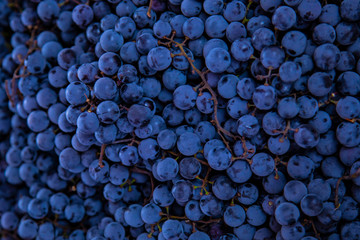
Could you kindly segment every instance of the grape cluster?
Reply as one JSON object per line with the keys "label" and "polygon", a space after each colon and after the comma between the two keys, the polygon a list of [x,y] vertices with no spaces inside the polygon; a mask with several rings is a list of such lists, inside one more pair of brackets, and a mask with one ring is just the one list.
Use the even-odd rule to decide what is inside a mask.
{"label": "grape cluster", "polygon": [[0,202],[0,240],[218,240],[360,240],[360,0],[90,0],[0,0]]}

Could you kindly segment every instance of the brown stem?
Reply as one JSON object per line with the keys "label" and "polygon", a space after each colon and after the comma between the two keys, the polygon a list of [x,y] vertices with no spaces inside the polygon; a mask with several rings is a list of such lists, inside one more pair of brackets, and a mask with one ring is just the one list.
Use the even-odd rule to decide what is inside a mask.
{"label": "brown stem", "polygon": [[199,162],[204,165],[209,166],[209,164],[205,161],[201,160],[197,158],[196,158],[198,162]]}
{"label": "brown stem", "polygon": [[21,59],[20,63],[14,71],[11,81],[11,89],[12,89],[10,97],[8,96],[10,102],[13,107],[15,106],[15,97],[18,93],[16,90],[16,79],[22,76],[20,75],[19,74],[20,70],[24,67],[24,63],[26,58],[36,49],[36,39],[35,41],[36,34],[38,27],[36,24],[32,29],[31,32],[31,36],[27,43],[29,46],[27,54],[25,55],[23,59]]}
{"label": "brown stem", "polygon": [[6,80],[5,81],[5,91],[8,98],[11,103],[11,106],[15,106],[15,104],[12,97],[10,92],[9,89],[8,84],[9,86],[8,82],[10,81]]}
{"label": "brown stem", "polygon": [[[200,180],[202,181],[202,185],[199,187],[201,188],[200,195],[203,195],[203,191],[205,191],[205,194],[208,195],[209,193],[206,189],[207,184],[212,182],[208,181],[208,178],[212,169],[209,167],[208,166],[207,172],[204,178],[205,179],[202,179],[198,176],[195,178]],[[196,188],[198,188],[197,186]],[[194,187],[195,189],[195,186]]]}
{"label": "brown stem", "polygon": [[320,240],[321,238],[320,234],[317,230],[313,220],[311,219],[305,219],[305,223],[307,223],[311,224],[311,226],[314,232],[316,238]]}
{"label": "brown stem", "polygon": [[58,7],[61,7],[69,3],[70,1],[71,0],[66,0],[60,3],[58,3]]}
{"label": "brown stem", "polygon": [[150,0],[150,1],[147,13],[148,18],[151,18],[151,10],[153,2],[153,0]]}
{"label": "brown stem", "polygon": [[216,219],[212,219],[205,221],[201,220],[197,221],[194,222],[198,223],[208,224],[211,223],[217,223],[221,221],[222,219],[223,218],[218,218]]}
{"label": "brown stem", "polygon": [[130,171],[138,173],[144,174],[148,176],[149,176],[151,184],[151,188],[152,188],[151,194],[148,199],[145,199],[145,202],[149,202],[152,198],[153,192],[155,187],[154,185],[154,181],[152,173],[149,172],[143,169],[137,168],[138,167],[134,167],[130,169]]}
{"label": "brown stem", "polygon": [[211,87],[208,83],[206,79],[206,73],[208,72],[203,72],[198,69],[194,64],[194,60],[190,58],[185,51],[184,46],[186,42],[186,38],[184,42],[180,43],[175,41],[174,39],[175,35],[175,31],[173,31],[172,35],[170,38],[166,37],[163,38],[168,41],[165,43],[159,43],[169,47],[173,44],[177,47],[178,47],[181,53],[187,60],[191,66],[194,72],[196,72],[200,77],[202,81],[203,85],[202,89],[206,89],[211,94],[213,102],[214,102],[214,111],[213,116],[214,114],[213,124],[216,126],[218,134],[219,134],[226,147],[230,152],[233,156],[233,153],[230,147],[229,143],[226,139],[225,136],[227,136],[233,139],[235,139],[238,137],[233,134],[227,130],[223,128],[219,122],[217,114],[218,112],[218,104],[217,95],[216,93]]}
{"label": "brown stem", "polygon": [[99,159],[99,165],[102,169],[103,166],[104,168],[103,159],[105,153],[105,149],[107,145],[108,144],[103,144],[102,143],[101,148]]}
{"label": "brown stem", "polygon": [[254,1],[250,0],[246,8],[245,18],[243,19],[242,23],[245,24],[250,20],[246,18],[248,17],[246,17],[249,10],[253,2]]}
{"label": "brown stem", "polygon": [[335,193],[335,207],[338,208],[340,207],[339,198],[339,187],[342,180],[350,180],[356,178],[360,176],[360,167],[356,172],[350,175],[340,177],[337,182],[336,184]]}

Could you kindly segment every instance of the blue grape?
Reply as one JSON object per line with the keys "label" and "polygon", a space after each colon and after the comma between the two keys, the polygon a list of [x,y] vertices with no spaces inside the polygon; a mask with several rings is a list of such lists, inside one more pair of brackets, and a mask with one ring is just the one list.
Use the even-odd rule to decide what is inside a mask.
{"label": "blue grape", "polygon": [[[192,40],[197,39],[201,37],[204,31],[205,27],[204,23],[200,18],[196,17],[192,17],[192,18],[187,19],[184,23],[182,27],[183,34],[187,37]],[[166,35],[168,35],[171,33],[169,32],[170,33]]]}
{"label": "blue grape", "polygon": [[119,56],[119,55],[116,54],[111,52],[107,52],[103,54],[100,56],[98,64],[99,64],[99,70],[106,74],[110,76],[115,74],[118,70],[121,65],[121,60]]}
{"label": "blue grape", "polygon": [[150,67],[155,70],[158,71],[164,70],[170,66],[172,59],[171,61],[170,51],[167,49],[163,47],[156,47],[149,51],[147,58],[147,61]]}
{"label": "blue grape", "polygon": [[265,223],[267,217],[265,213],[263,212],[262,208],[258,205],[252,205],[247,209],[246,214],[246,219],[249,224],[253,226],[259,226]]}
{"label": "blue grape", "polygon": [[158,222],[161,218],[160,212],[161,214],[161,208],[157,206],[157,205],[153,203],[150,203],[146,205],[141,209],[141,217],[144,222],[148,224],[154,224]]}
{"label": "blue grape", "polygon": [[206,65],[208,69],[212,72],[217,73],[221,73],[223,72],[230,66],[231,60],[229,52],[224,49],[220,48],[213,48],[208,54],[205,59]]}
{"label": "blue grape", "polygon": [[260,85],[260,86],[256,88],[252,97],[252,99],[256,107],[262,110],[269,110],[275,105],[277,97],[276,94],[275,90],[272,86]]}
{"label": "blue grape", "polygon": [[230,22],[240,21],[244,19],[246,12],[246,7],[242,1],[231,1],[226,6],[223,14],[224,14],[225,19]]}
{"label": "blue grape", "polygon": [[170,219],[165,221],[162,227],[162,233],[163,233],[165,238],[167,239],[171,239],[171,238],[175,239],[180,237],[180,235],[184,232],[183,227],[179,221]]}
{"label": "blue grape", "polygon": [[264,177],[269,175],[273,172],[275,167],[275,163],[271,156],[265,153],[256,153],[252,158],[250,166],[253,173],[258,176]]}
{"label": "blue grape", "polygon": [[277,207],[275,211],[275,217],[278,223],[283,226],[287,226],[296,223],[300,216],[300,213],[298,208],[294,204],[287,202],[283,202],[285,203],[282,203],[278,206]]}
{"label": "blue grape", "polygon": [[278,29],[281,31],[285,31],[289,29],[295,24],[296,20],[296,15],[295,11],[291,8],[286,6],[282,6],[278,8],[277,8],[274,13],[272,17],[272,22],[276,29]]}
{"label": "blue grape", "polygon": [[92,21],[94,16],[94,12],[93,12],[92,8],[87,5],[83,4],[79,4],[73,9],[72,14],[72,18],[75,24],[77,24],[80,28],[84,28],[89,25]]}
{"label": "blue grape", "polygon": [[282,63],[283,63],[285,58],[285,54],[283,50],[280,48],[276,46],[268,46],[270,47],[266,47],[261,51],[260,60],[264,67],[269,69],[275,69],[279,68]]}
{"label": "blue grape", "polygon": [[208,216],[214,217],[218,217],[222,215],[223,209],[223,202],[217,199],[214,195],[210,194],[206,195],[203,195],[200,200],[200,208],[203,213]]}
{"label": "blue grape", "polygon": [[252,47],[250,42],[246,39],[241,39],[241,38],[234,41],[231,46],[231,53],[234,58],[239,61],[245,61],[249,60],[252,55],[253,55],[254,51],[253,47]]}
{"label": "blue grape", "polygon": [[295,155],[290,158],[288,162],[287,169],[288,173],[292,178],[302,180],[302,179],[306,179],[312,172],[314,167],[314,163],[313,162],[310,158],[303,156],[299,155]]}
{"label": "blue grape", "polygon": [[305,0],[306,1],[302,1],[297,8],[298,11],[300,16],[301,17],[306,21],[312,21],[319,17],[321,13],[322,7],[321,9],[321,5],[319,1]]}

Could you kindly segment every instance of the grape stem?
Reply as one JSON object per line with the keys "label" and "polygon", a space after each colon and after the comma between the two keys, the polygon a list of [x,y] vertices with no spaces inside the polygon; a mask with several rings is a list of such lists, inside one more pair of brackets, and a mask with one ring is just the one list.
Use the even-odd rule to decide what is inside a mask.
{"label": "grape stem", "polygon": [[13,8],[15,8],[18,12],[22,12],[22,10],[19,4],[18,0],[9,0],[8,3],[8,7]]}
{"label": "grape stem", "polygon": [[335,191],[335,205],[336,209],[340,207],[339,198],[339,187],[342,180],[350,180],[356,178],[360,176],[360,167],[355,173],[345,176],[340,177],[337,181]]}
{"label": "grape stem", "polygon": [[2,229],[2,231],[1,236],[5,238],[8,237],[10,237],[10,239],[19,240],[21,240],[16,234],[4,229]]}
{"label": "grape stem", "polygon": [[150,1],[147,13],[148,18],[151,18],[151,10],[153,2],[153,0],[150,0]]}
{"label": "grape stem", "polygon": [[103,162],[103,158],[105,153],[105,149],[107,145],[108,144],[103,144],[102,143],[101,148],[99,159],[99,164],[100,168],[103,168],[104,166]]}
{"label": "grape stem", "polygon": [[310,224],[314,232],[316,238],[320,240],[321,238],[320,234],[317,230],[313,220],[311,219],[304,219],[303,225],[308,224]]}
{"label": "grape stem", "polygon": [[199,75],[202,81],[203,86],[199,89],[200,93],[204,90],[206,90],[212,95],[211,100],[213,101],[214,105],[214,112],[213,114],[214,118],[211,122],[216,126],[217,130],[217,132],[221,138],[224,143],[226,147],[230,152],[233,156],[233,153],[230,147],[229,143],[226,139],[225,136],[227,136],[233,139],[239,138],[227,130],[223,128],[219,122],[218,117],[218,104],[217,95],[216,93],[211,87],[208,83],[206,79],[206,75],[207,71],[203,72],[198,69],[194,64],[194,60],[189,57],[185,51],[184,46],[186,42],[186,39],[184,42],[180,43],[175,41],[174,39],[176,31],[173,31],[171,37],[164,37],[164,39],[168,41],[166,42],[158,42],[161,44],[166,46],[170,48],[170,46],[174,43],[175,47],[179,48],[181,55],[185,57],[187,59],[193,70],[193,71]]}
{"label": "grape stem", "polygon": [[18,96],[22,97],[22,94],[16,88],[16,80],[21,77],[26,77],[27,75],[26,73],[19,75],[20,70],[24,67],[24,64],[25,60],[36,48],[37,43],[35,39],[36,33],[38,27],[36,24],[34,27],[30,28],[31,30],[31,36],[29,40],[27,41],[27,45],[29,45],[29,48],[27,54],[21,59],[19,59],[20,63],[14,71],[11,81],[11,92],[9,91],[8,87],[8,80],[5,80],[5,90],[10,102],[12,107],[16,106],[15,105],[16,98],[16,94],[18,94]]}
{"label": "grape stem", "polygon": [[265,81],[264,85],[267,86],[269,85],[269,82],[272,77],[279,76],[279,74],[276,74],[272,73],[272,68],[269,68],[268,70],[268,74],[266,75],[257,75],[256,78],[257,80],[261,80],[265,79]]}
{"label": "grape stem", "polygon": [[149,176],[151,185],[151,192],[150,196],[146,199],[145,198],[145,203],[149,202],[152,198],[155,186],[154,188],[154,181],[153,177],[151,173],[143,169],[138,168],[136,167],[132,167],[130,170],[130,171],[138,173],[144,174],[148,176]]}
{"label": "grape stem", "polygon": [[202,181],[202,185],[200,186],[194,186],[194,189],[198,188],[202,188],[200,189],[200,193],[201,197],[203,194],[203,190],[205,193],[205,195],[208,195],[209,193],[206,188],[206,187],[208,183],[213,184],[213,182],[209,181],[208,180],[209,174],[210,176],[211,169],[212,168],[208,167],[206,175],[204,178],[205,179],[201,179],[198,175],[196,178],[197,179],[201,181]]}

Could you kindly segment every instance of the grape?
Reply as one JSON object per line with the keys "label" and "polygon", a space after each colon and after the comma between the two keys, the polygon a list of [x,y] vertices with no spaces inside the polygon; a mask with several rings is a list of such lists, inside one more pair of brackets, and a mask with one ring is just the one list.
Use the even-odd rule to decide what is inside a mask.
{"label": "grape", "polygon": [[171,238],[175,239],[180,237],[180,235],[184,232],[183,227],[179,221],[170,219],[165,221],[162,227],[162,233],[163,233],[165,238],[167,239],[171,239]]}
{"label": "grape", "polygon": [[321,200],[325,201],[329,199],[331,193],[331,189],[329,184],[325,181],[321,179],[314,179],[309,183],[308,188],[309,193],[312,193],[317,195],[321,197]]}
{"label": "grape", "polygon": [[268,110],[272,108],[275,105],[276,101],[276,93],[274,88],[270,86],[262,85],[261,85],[255,89],[252,99],[254,103],[256,106],[257,107],[262,110]]}
{"label": "grape", "polygon": [[264,177],[270,175],[273,171],[275,167],[275,163],[271,156],[265,153],[257,153],[259,154],[255,154],[252,158],[250,166],[253,173],[258,176]]}
{"label": "grape", "polygon": [[269,112],[265,114],[262,120],[262,126],[264,131],[269,135],[275,136],[282,132],[285,128],[285,120],[278,115],[277,113],[273,112]]}
{"label": "grape", "polygon": [[30,129],[35,132],[40,132],[44,130],[48,127],[49,123],[49,120],[47,115],[44,111],[38,110],[34,111],[32,111],[29,115],[27,119],[27,124]]}
{"label": "grape", "polygon": [[156,48],[151,49],[147,56],[147,62],[151,68],[157,71],[159,71],[164,70],[170,66],[171,62],[171,60],[170,51],[163,47],[156,47]]}
{"label": "grape", "polygon": [[230,3],[226,5],[224,12],[224,16],[227,21],[231,22],[240,21],[245,17],[246,11],[246,7],[243,2],[239,1],[231,1]]}
{"label": "grape", "polygon": [[212,72],[217,73],[221,73],[225,71],[230,65],[231,60],[229,52],[227,50],[220,48],[214,48],[207,54],[205,60],[207,68]]}
{"label": "grape", "polygon": [[264,11],[269,12],[273,12],[281,3],[281,1],[272,1],[264,0],[260,0],[260,5]]}
{"label": "grape", "polygon": [[87,5],[83,4],[79,4],[73,9],[72,14],[72,18],[75,24],[79,26],[80,28],[84,28],[92,22],[94,15],[92,8]]}
{"label": "grape", "polygon": [[358,2],[359,1],[352,1],[346,0],[341,3],[340,10],[341,17],[348,21],[356,21],[360,19],[358,14],[355,10],[359,7]]}
{"label": "grape", "polygon": [[311,0],[304,0],[306,1],[302,1],[297,8],[298,11],[300,16],[301,17],[306,21],[312,21],[319,17],[321,13],[321,9],[322,10],[320,2],[316,0],[315,1]]}
{"label": "grape", "polygon": [[245,219],[245,212],[242,207],[238,205],[233,205],[235,206],[228,206],[225,211],[224,214],[224,220],[226,224],[232,227],[238,227],[242,225],[244,223]]}
{"label": "grape", "polygon": [[236,188],[235,186],[228,177],[224,176],[220,176],[222,177],[218,177],[214,182],[213,187],[212,185],[212,190],[214,194],[218,199],[223,200],[229,200],[233,198],[235,196],[236,192]]}
{"label": "grape", "polygon": [[280,225],[285,226],[287,226],[296,223],[300,215],[299,209],[294,204],[287,202],[283,202],[285,203],[282,203],[278,206],[277,207],[275,211],[275,216],[276,220]]}
{"label": "grape", "polygon": [[226,29],[228,26],[228,24],[224,17],[220,15],[214,15],[209,17],[208,17],[205,22],[205,30],[206,34],[212,38],[221,38],[225,36]]}
{"label": "grape", "polygon": [[[330,239],[358,239],[359,165],[359,108],[360,79],[359,0],[323,3],[318,0],[256,0],[252,1],[194,0],[112,0],[74,3],[50,0],[26,0],[14,2],[0,1],[0,45],[0,77],[0,158],[4,160],[0,167],[0,197],[1,227],[5,232],[4,239],[16,238],[31,239],[84,240],[125,239],[193,239],[206,240],[315,239],[318,235]],[[313,226],[302,225],[309,217]]]}
{"label": "grape", "polygon": [[302,225],[301,223],[297,222],[297,223],[287,226],[282,226],[281,229],[281,235],[285,240],[288,239],[301,239],[305,234],[305,229]]}
{"label": "grape", "polygon": [[178,180],[173,186],[171,192],[175,200],[176,200],[179,202],[186,202],[191,198],[192,192],[192,186],[191,182],[183,180]]}
{"label": "grape", "polygon": [[205,195],[201,197],[200,202],[200,208],[203,213],[208,216],[215,217],[221,216],[223,211],[223,202],[221,201],[211,194],[207,195]]}
{"label": "grape", "polygon": [[244,239],[244,240],[248,240],[253,239],[253,237],[256,231],[256,228],[249,224],[244,224],[236,228],[234,228],[234,232],[237,237],[240,238],[240,237]]}
{"label": "grape", "polygon": [[359,227],[360,225],[358,221],[354,221],[356,222],[347,223],[341,230],[341,237],[344,238],[344,237],[348,238],[352,240],[357,238],[358,237],[358,233]]}
{"label": "grape", "polygon": [[195,106],[197,94],[196,93],[191,86],[187,85],[182,85],[175,89],[175,90],[173,94],[173,102],[176,107],[182,110],[188,110]]}
{"label": "grape", "polygon": [[17,232],[20,237],[26,239],[26,238],[31,239],[35,238],[37,234],[38,228],[38,226],[36,222],[31,219],[25,219],[21,221],[20,220],[19,228],[18,226]]}
{"label": "grape", "polygon": [[187,239],[192,240],[210,240],[210,236],[209,238],[208,234],[205,233],[200,231],[197,231],[193,233],[189,236],[189,238]]}
{"label": "grape", "polygon": [[246,28],[245,27],[242,23],[238,22],[231,22],[228,26],[226,30],[226,37],[230,42],[234,42],[235,40],[239,40],[247,36]]}
{"label": "grape", "polygon": [[356,37],[359,35],[359,30],[357,26],[352,23],[350,23],[340,22],[336,27],[336,41],[343,45],[349,45],[355,42]]}
{"label": "grape", "polygon": [[99,65],[99,70],[106,74],[110,76],[115,74],[118,70],[121,65],[121,61],[120,57],[116,54],[111,52],[107,52],[103,54],[102,54],[100,58],[99,57],[98,67]]}
{"label": "grape", "polygon": [[240,39],[234,41],[231,46],[231,53],[234,58],[239,61],[246,61],[250,59],[254,52],[254,50],[249,41],[244,39]]}
{"label": "grape", "polygon": [[284,51],[280,48],[276,46],[267,46],[269,47],[264,47],[262,51],[261,52],[260,60],[264,67],[270,69],[275,69],[279,68],[282,63],[284,62],[285,56],[285,55]]}
{"label": "grape", "polygon": [[302,212],[309,216],[316,216],[320,214],[323,209],[323,204],[321,200],[317,195],[313,194],[306,194],[301,201],[301,204],[300,204]]}
{"label": "grape", "polygon": [[191,200],[186,204],[185,209],[185,214],[190,220],[197,221],[201,220],[204,216],[200,208],[199,202],[195,200]]}
{"label": "grape", "polygon": [[50,22],[55,19],[56,19],[59,14],[60,10],[56,2],[52,0],[44,0],[46,1],[41,1],[37,7],[37,13],[40,19],[45,22]]}
{"label": "grape", "polygon": [[251,42],[255,49],[259,51],[261,51],[266,47],[274,45],[276,40],[275,41],[275,36],[273,32],[269,29],[264,27],[259,27],[261,28],[256,29],[252,35]]}
{"label": "grape", "polygon": [[70,204],[66,206],[64,213],[65,213],[65,217],[69,222],[74,223],[80,222],[83,218],[85,214],[85,210],[84,206],[79,204],[80,203],[73,203],[75,204]]}
{"label": "grape", "polygon": [[293,62],[289,61],[286,62],[282,64],[281,65],[279,69],[279,75],[281,80],[286,83],[293,82],[294,82],[300,78],[302,71],[301,72],[301,67],[297,64]]}
{"label": "grape", "polygon": [[194,179],[200,174],[201,170],[201,165],[196,159],[191,157],[187,157],[182,159],[179,164],[180,175],[186,179]]}
{"label": "grape", "polygon": [[296,180],[292,180],[287,183],[284,188],[284,197],[289,201],[298,204],[302,198],[306,195],[308,190],[307,189],[305,185],[301,182]]}
{"label": "grape", "polygon": [[241,160],[237,160],[226,170],[227,174],[230,178],[233,181],[237,183],[243,183],[250,179],[250,178],[252,174],[249,164],[245,161]]}
{"label": "grape", "polygon": [[[278,8],[277,8],[274,13],[272,17],[272,22],[276,29],[278,29],[281,31],[285,31],[289,29],[295,24],[296,20],[296,15],[295,11],[291,8],[286,6],[282,6]],[[299,6],[298,9],[299,11]]]}
{"label": "grape", "polygon": [[238,121],[237,122],[237,131],[239,135],[247,137],[252,137],[256,135],[259,131],[260,127],[258,121],[254,116],[250,115],[245,115],[241,117],[240,117]]}
{"label": "grape", "polygon": [[37,199],[33,199],[29,202],[28,209],[28,213],[32,218],[37,219],[41,219],[47,215],[48,211],[48,204],[45,200]]}
{"label": "grape", "polygon": [[212,168],[216,170],[224,170],[228,168],[230,166],[231,162],[231,154],[227,148],[220,146],[212,148],[210,151],[209,151],[207,159],[210,166]]}
{"label": "grape", "polygon": [[19,220],[15,213],[11,212],[5,212],[1,217],[1,225],[4,229],[12,231],[16,229],[18,225],[19,221]]}
{"label": "grape", "polygon": [[161,217],[160,212],[161,214],[161,209],[155,204],[151,203],[146,205],[141,209],[141,217],[144,222],[148,224],[153,224],[157,223],[160,219]]}
{"label": "grape", "polygon": [[[201,37],[204,31],[205,27],[204,23],[200,18],[196,17],[192,17],[192,18],[187,19],[184,23],[182,27],[183,34],[187,37],[192,40],[197,39]],[[169,35],[168,33],[167,35]]]}
{"label": "grape", "polygon": [[262,210],[262,208],[258,205],[252,205],[247,209],[246,213],[247,221],[250,225],[255,226],[259,226],[263,224],[266,220],[267,216],[266,215]]}
{"label": "grape", "polygon": [[177,174],[179,170],[179,168],[178,164],[174,159],[170,158],[164,158],[157,163],[157,169],[156,167],[157,173],[157,174],[161,180],[167,181],[173,179]]}
{"label": "grape", "polygon": [[235,75],[229,74],[230,75],[225,75],[221,77],[218,83],[217,88],[220,95],[221,96],[224,98],[228,99],[234,97],[236,94],[236,86],[239,80]]}
{"label": "grape", "polygon": [[340,50],[334,45],[329,43],[325,43],[316,48],[314,54],[314,59],[316,66],[320,68],[321,70],[328,71],[334,69],[340,59]]}
{"label": "grape", "polygon": [[251,205],[257,201],[259,194],[258,190],[256,186],[250,183],[246,183],[241,185],[240,185],[238,189],[238,193],[241,195],[238,197],[238,201],[243,204],[247,205]]}
{"label": "grape", "polygon": [[174,198],[169,190],[166,185],[158,185],[154,190],[153,195],[154,198],[154,202],[162,207],[171,205],[173,203],[174,199]]}
{"label": "grape", "polygon": [[360,140],[358,137],[359,126],[357,123],[343,122],[339,124],[336,131],[336,134],[338,141],[346,147],[354,147],[359,144],[358,143]]}
{"label": "grape", "polygon": [[307,84],[309,90],[314,96],[321,97],[327,95],[330,91],[333,83],[331,77],[327,73],[321,72],[316,72],[309,77]]}
{"label": "grape", "polygon": [[305,156],[298,155],[294,155],[289,159],[287,167],[288,174],[293,178],[296,179],[304,179],[308,177],[312,172],[314,167],[314,165],[313,161],[309,158]]}

